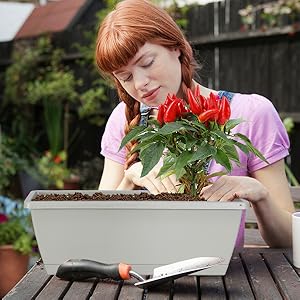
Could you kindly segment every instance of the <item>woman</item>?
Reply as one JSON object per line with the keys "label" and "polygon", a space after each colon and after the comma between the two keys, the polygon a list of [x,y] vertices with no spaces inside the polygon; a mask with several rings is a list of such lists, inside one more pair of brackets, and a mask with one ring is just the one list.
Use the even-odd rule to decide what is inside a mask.
{"label": "woman", "polygon": [[[122,102],[114,109],[107,123],[105,132],[102,139],[102,154],[106,158],[99,189],[133,189],[141,186],[153,193],[176,192],[177,181],[173,175],[162,180],[156,177],[160,166],[155,167],[146,177],[140,177],[142,167],[134,155],[127,157],[125,149],[119,151],[120,142],[131,126],[145,121],[149,113],[155,115],[157,106],[163,103],[168,93],[174,94],[186,100],[186,88],[194,90],[198,84],[193,78],[196,65],[191,47],[176,24],[166,12],[147,1],[139,0],[126,0],[119,3],[114,11],[105,18],[99,29],[96,51],[96,61],[100,70],[112,78]],[[231,118],[241,118],[247,121],[238,126],[238,131],[248,136],[256,148],[261,151],[270,164],[267,164],[253,156],[248,157],[239,151],[241,166],[235,166],[230,175],[222,177],[203,190],[202,197],[210,201],[230,201],[238,197],[247,199],[255,211],[261,233],[267,244],[273,247],[284,247],[291,246],[291,213],[294,209],[284,169],[284,157],[288,156],[289,141],[285,130],[276,111],[270,101],[261,96],[225,93],[231,102]],[[201,95],[208,96],[210,92],[222,94],[200,85]],[[218,171],[220,166],[213,162],[210,166],[209,173]],[[127,152],[134,145],[127,145]]]}

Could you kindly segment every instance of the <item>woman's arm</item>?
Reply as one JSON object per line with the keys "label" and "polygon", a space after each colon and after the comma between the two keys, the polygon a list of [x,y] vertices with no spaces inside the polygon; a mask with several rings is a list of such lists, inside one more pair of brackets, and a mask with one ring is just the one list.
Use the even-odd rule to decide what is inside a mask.
{"label": "woman's arm", "polygon": [[284,159],[254,172],[251,177],[241,176],[223,176],[212,185],[203,189],[202,196],[209,201],[230,201],[236,198],[242,198],[248,200],[251,204],[257,217],[259,229],[263,238],[270,247],[290,247],[292,244],[292,223],[291,214],[294,210],[294,207],[284,169]]}
{"label": "woman's arm", "polygon": [[260,201],[254,202],[252,206],[257,217],[259,228],[262,236],[268,245],[275,247],[291,247],[292,243],[292,222],[291,213],[295,211],[294,205],[291,196],[285,172],[284,164],[284,160],[279,161],[253,173],[252,176],[264,185],[268,192],[267,197]]}
{"label": "woman's arm", "polygon": [[99,190],[119,190],[121,189],[126,190],[130,190],[135,188],[134,184],[125,178],[124,177],[124,166],[121,164],[110,159],[106,158],[105,157],[103,171],[99,186]]}

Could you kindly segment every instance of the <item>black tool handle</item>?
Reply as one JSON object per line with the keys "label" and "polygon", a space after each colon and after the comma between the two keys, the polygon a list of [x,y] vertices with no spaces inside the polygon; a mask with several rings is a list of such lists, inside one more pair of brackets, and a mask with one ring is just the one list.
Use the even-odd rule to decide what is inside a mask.
{"label": "black tool handle", "polygon": [[123,263],[117,264],[106,264],[90,260],[84,259],[70,259],[59,266],[56,275],[58,277],[65,280],[70,280],[74,281],[83,280],[91,278],[102,278],[100,279],[108,278],[116,280],[129,279],[130,277],[129,271],[131,270],[131,266]]}

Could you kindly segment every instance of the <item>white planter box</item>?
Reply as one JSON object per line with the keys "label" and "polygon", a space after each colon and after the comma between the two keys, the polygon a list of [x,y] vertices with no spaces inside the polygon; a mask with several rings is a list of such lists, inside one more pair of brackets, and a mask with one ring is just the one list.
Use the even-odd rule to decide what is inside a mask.
{"label": "white planter box", "polygon": [[[155,267],[200,256],[218,256],[224,258],[224,263],[215,267],[202,271],[200,275],[225,275],[235,244],[240,224],[242,211],[247,207],[243,201],[225,202],[216,202],[148,201],[31,201],[38,194],[48,194],[52,193],[71,194],[78,192],[86,194],[92,194],[100,191],[58,191],[42,190],[40,191],[32,191],[25,200],[25,206],[31,210],[33,224],[40,252],[48,274],[55,274],[59,265],[69,259],[90,259],[105,263],[125,262],[131,265],[133,269],[141,274],[152,274]],[[105,193],[120,193],[120,191],[101,191]],[[146,191],[133,191],[137,193]]]}

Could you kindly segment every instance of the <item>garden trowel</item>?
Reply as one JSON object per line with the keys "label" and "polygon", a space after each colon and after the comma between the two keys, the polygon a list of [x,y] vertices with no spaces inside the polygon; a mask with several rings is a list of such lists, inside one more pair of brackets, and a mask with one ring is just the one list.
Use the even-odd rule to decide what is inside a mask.
{"label": "garden trowel", "polygon": [[78,280],[83,280],[96,277],[101,279],[108,278],[116,280],[127,280],[131,278],[134,278],[138,280],[134,285],[140,288],[147,288],[164,283],[171,280],[174,280],[183,276],[212,267],[222,262],[224,260],[219,257],[198,257],[162,266],[154,269],[152,278],[146,279],[132,269],[130,265],[122,263],[116,264],[107,264],[85,259],[71,259],[60,265],[57,271],[56,276],[62,279],[75,281]]}

